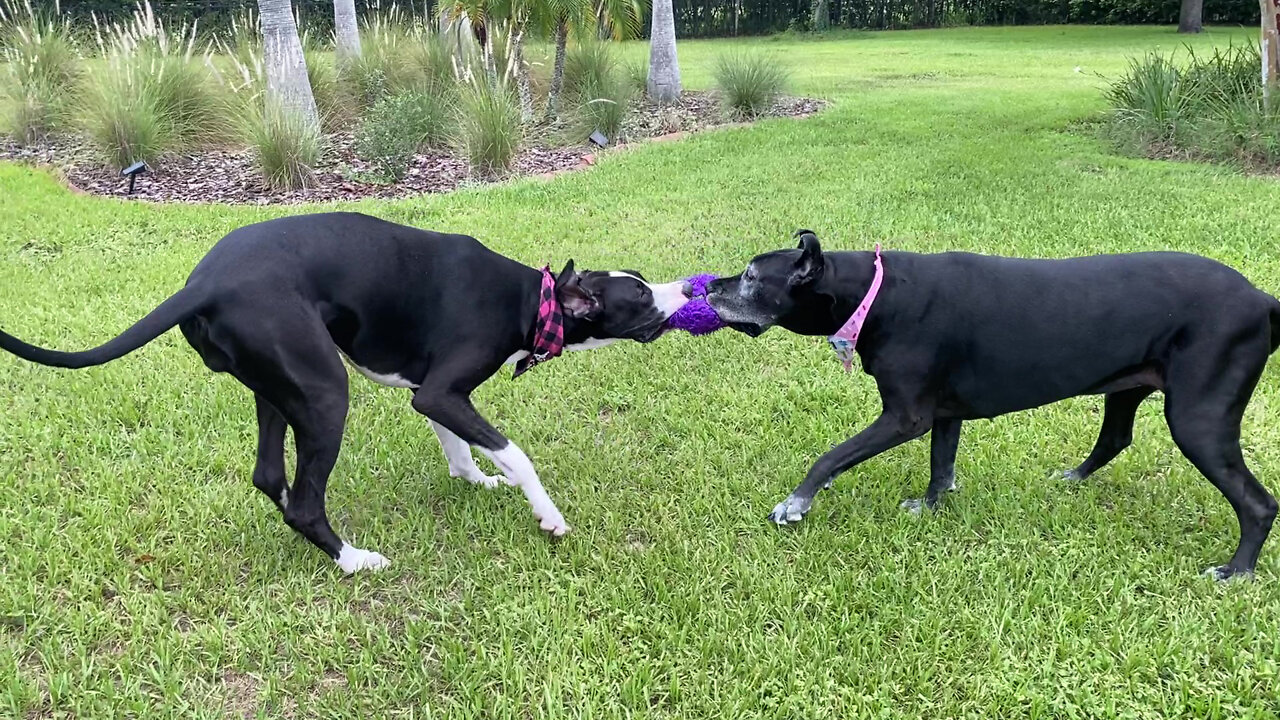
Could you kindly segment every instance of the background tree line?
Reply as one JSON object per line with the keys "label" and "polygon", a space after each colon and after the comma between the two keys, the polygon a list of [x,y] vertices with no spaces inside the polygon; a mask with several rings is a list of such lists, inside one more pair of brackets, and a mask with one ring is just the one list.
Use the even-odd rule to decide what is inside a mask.
{"label": "background tree line", "polygon": [[[673,0],[676,37],[707,37],[766,34],[780,31],[834,28],[869,29],[925,28],[964,25],[998,25],[1074,23],[1097,24],[1172,24],[1180,21],[1178,0]],[[217,29],[242,10],[256,8],[256,0],[154,0],[153,7],[165,20],[182,21],[198,20],[203,29]],[[1258,0],[1203,0],[1203,22],[1207,24],[1240,24],[1252,26],[1258,22]],[[92,15],[111,20],[131,15],[134,0],[61,0],[62,12],[87,19]],[[334,20],[333,0],[294,0],[293,5],[305,29],[326,35],[332,31]],[[400,10],[411,15],[433,15],[439,8],[438,0],[415,0],[397,4]],[[389,4],[389,0],[354,0],[358,14]],[[647,16],[641,27],[647,36],[649,25]],[[39,0],[39,4],[52,4],[52,0]]]}

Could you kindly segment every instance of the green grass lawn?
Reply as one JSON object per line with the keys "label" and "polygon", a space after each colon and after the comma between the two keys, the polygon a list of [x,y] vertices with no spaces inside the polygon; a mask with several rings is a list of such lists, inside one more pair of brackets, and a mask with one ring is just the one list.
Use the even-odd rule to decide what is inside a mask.
{"label": "green grass lawn", "polygon": [[[807,717],[1276,717],[1280,710],[1280,539],[1264,548],[1256,582],[1211,583],[1198,572],[1230,558],[1237,525],[1228,503],[1172,446],[1156,396],[1140,409],[1134,447],[1079,487],[1045,478],[1088,454],[1101,421],[1099,397],[965,426],[957,468],[960,487],[941,512],[918,519],[897,509],[927,485],[928,443],[918,440],[842,476],[800,527],[776,530],[764,518],[820,454],[876,417],[880,406],[870,377],[844,374],[823,341],[775,331],[755,340],[728,332],[570,355],[514,381],[503,373],[477,392],[477,406],[529,454],[575,532],[556,545],[539,535],[523,497],[510,487],[488,492],[449,477],[434,435],[404,393],[355,377],[346,445],[329,487],[330,518],[341,535],[392,559],[388,571],[349,577],[287,528],[250,482],[256,435],[251,395],[231,377],[210,375],[176,332],[113,365],[64,372],[0,359],[0,717]],[[1276,182],[1215,167],[1116,157],[1082,125],[1102,109],[1100,86],[1135,53],[1184,41],[1167,28],[1044,28],[840,34],[823,39],[753,39],[795,70],[795,91],[832,99],[834,106],[810,120],[777,120],[609,154],[587,172],[447,195],[349,206],[419,227],[466,232],[531,266],[573,258],[581,268],[634,267],[659,280],[703,271],[738,272],[752,254],[787,244],[796,227],[812,227],[832,249],[960,250],[1047,257],[1168,248],[1204,253],[1237,267],[1262,288],[1280,293]],[[112,337],[180,287],[193,264],[225,232],[252,221],[313,208],[156,207],[73,195],[44,171],[0,165],[0,327],[36,343],[78,350]],[[1244,452],[1262,483],[1280,492],[1280,360],[1268,369],[1245,419]],[[730,42],[683,43],[686,86],[708,87],[713,60]],[[1252,40],[1256,30],[1212,30],[1192,41],[1200,47]]]}

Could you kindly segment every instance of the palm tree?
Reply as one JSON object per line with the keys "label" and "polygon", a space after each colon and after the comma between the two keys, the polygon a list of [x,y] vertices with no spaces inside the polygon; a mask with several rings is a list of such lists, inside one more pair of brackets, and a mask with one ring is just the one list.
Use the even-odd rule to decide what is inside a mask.
{"label": "palm tree", "polygon": [[335,38],[335,47],[338,60],[342,62],[353,60],[361,55],[361,46],[355,5],[354,0],[334,0]]}
{"label": "palm tree", "polygon": [[267,101],[301,118],[314,127],[319,128],[318,114],[309,80],[302,46],[293,14],[290,0],[258,0],[259,19],[263,37],[264,62],[267,78]]}
{"label": "palm tree", "polygon": [[445,19],[460,26],[464,22],[468,25],[477,44],[481,51],[481,63],[487,78],[493,84],[497,79],[492,48],[489,36],[489,26],[491,19],[491,3],[487,0],[451,0],[446,3],[442,3],[440,12]]}
{"label": "palm tree", "polygon": [[547,117],[554,120],[558,114],[558,106],[563,89],[564,69],[569,32],[573,26],[583,30],[594,24],[602,40],[608,36],[618,41],[639,36],[646,7],[646,0],[542,0],[544,11],[550,18],[554,28],[555,58],[548,98]]}
{"label": "palm tree", "polygon": [[557,117],[559,101],[563,89],[564,69],[568,37],[571,25],[580,25],[590,12],[590,0],[544,0],[547,13],[554,27],[555,55],[553,70],[548,96],[547,116],[549,120]]}
{"label": "palm tree", "polygon": [[527,31],[532,23],[536,22],[541,6],[541,0],[491,0],[486,12],[490,18],[504,20],[506,33],[508,65],[504,74],[515,79],[521,110],[522,121],[528,123],[534,120],[534,112],[532,90],[529,69],[524,57],[524,43]]}
{"label": "palm tree", "polygon": [[673,0],[655,0],[652,15],[650,50],[650,62],[647,85],[647,90],[650,98],[660,103],[669,103],[677,101],[681,94],[680,73],[676,49]]}
{"label": "palm tree", "polygon": [[1280,93],[1280,3],[1276,0],[1260,0],[1262,15],[1262,29],[1261,46],[1264,101],[1270,103],[1275,102],[1280,103],[1276,98]]}

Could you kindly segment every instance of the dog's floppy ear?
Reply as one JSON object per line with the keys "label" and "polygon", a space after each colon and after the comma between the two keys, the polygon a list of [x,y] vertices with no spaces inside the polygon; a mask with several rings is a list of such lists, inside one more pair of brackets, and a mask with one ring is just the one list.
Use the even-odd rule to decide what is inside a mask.
{"label": "dog's floppy ear", "polygon": [[799,230],[795,235],[801,239],[798,248],[802,251],[799,258],[795,264],[790,279],[790,284],[797,287],[811,284],[815,282],[822,276],[824,269],[824,259],[819,241],[815,234],[809,230]]}
{"label": "dog's floppy ear", "polygon": [[556,277],[555,290],[557,299],[566,315],[578,319],[592,317],[599,311],[601,305],[599,299],[581,286],[581,276],[574,271],[574,261],[570,259],[560,274]]}

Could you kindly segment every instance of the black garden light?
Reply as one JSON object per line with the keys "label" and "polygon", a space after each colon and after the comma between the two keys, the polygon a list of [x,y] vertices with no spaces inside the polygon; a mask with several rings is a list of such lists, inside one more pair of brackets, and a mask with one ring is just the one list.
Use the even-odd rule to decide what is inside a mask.
{"label": "black garden light", "polygon": [[136,177],[148,171],[148,167],[144,161],[139,161],[121,170],[121,176],[128,176],[129,180],[128,194],[132,195],[134,192]]}
{"label": "black garden light", "polygon": [[604,148],[608,143],[608,138],[598,130],[594,130],[589,137],[589,141],[599,147]]}

